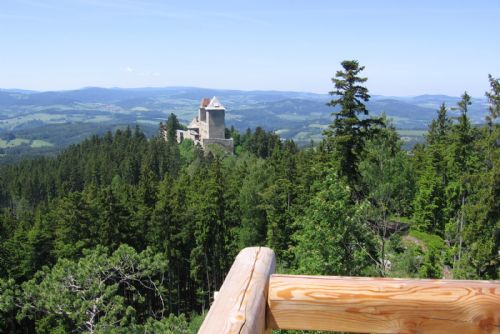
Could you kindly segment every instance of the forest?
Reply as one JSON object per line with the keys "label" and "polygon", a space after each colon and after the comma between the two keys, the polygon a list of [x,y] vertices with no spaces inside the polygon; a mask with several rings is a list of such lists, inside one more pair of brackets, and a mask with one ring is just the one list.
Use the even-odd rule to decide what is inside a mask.
{"label": "forest", "polygon": [[[216,146],[204,150],[187,140],[178,145],[174,139],[175,129],[182,127],[173,113],[166,122],[168,141],[158,136],[149,140],[139,127],[122,129],[99,136],[95,135],[53,157],[41,157],[0,167],[0,333],[195,333],[239,250],[248,246],[265,245],[277,252],[277,272],[320,275],[472,279],[499,279],[500,211],[500,123],[500,80],[489,75],[490,90],[486,94],[490,109],[484,126],[473,125],[468,115],[471,97],[465,92],[457,105],[442,105],[429,127],[425,142],[407,151],[389,118],[370,116],[365,104],[371,98],[358,61],[344,61],[332,80],[332,120],[320,144],[303,148],[259,127],[241,133],[233,128],[226,131],[235,143],[235,154],[227,154]],[[458,108],[461,116],[453,118],[448,115],[449,108]]]}

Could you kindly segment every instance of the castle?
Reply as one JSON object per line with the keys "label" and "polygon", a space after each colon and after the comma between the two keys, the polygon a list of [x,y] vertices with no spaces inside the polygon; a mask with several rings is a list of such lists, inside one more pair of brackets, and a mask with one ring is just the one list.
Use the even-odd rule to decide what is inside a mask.
{"label": "castle", "polygon": [[[177,142],[181,142],[185,139],[191,139],[195,144],[199,144],[203,147],[206,147],[207,145],[216,144],[220,145],[229,152],[233,153],[233,139],[225,139],[225,108],[214,95],[213,99],[203,98],[201,101],[198,114],[187,127],[187,130],[176,130],[176,136]],[[166,131],[162,130],[163,134],[166,140],[167,136]]]}

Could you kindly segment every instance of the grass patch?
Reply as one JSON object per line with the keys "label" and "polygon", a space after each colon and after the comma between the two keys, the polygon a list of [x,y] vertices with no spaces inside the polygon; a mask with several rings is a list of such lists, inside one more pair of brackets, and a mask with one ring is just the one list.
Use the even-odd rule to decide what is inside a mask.
{"label": "grass patch", "polygon": [[9,141],[8,141],[1,139],[0,140],[0,148],[10,148],[23,145],[24,144],[30,144],[30,140],[29,139],[17,138]]}
{"label": "grass patch", "polygon": [[280,130],[276,130],[275,133],[279,135],[282,135],[287,133],[291,130],[287,129],[278,129]]}
{"label": "grass patch", "polygon": [[397,222],[404,223],[411,225],[413,221],[410,217],[396,216],[394,215],[389,217],[389,220]]}
{"label": "grass patch", "polygon": [[427,248],[435,250],[441,250],[445,248],[445,244],[442,238],[436,235],[430,234],[423,232],[415,230],[411,230],[409,234],[411,236],[424,242],[427,247]]}
{"label": "grass patch", "polygon": [[52,147],[55,145],[45,140],[33,140],[22,138],[17,138],[12,140],[7,141],[2,139],[0,139],[0,148],[12,148],[17,147],[23,145],[28,145],[32,148]]}
{"label": "grass patch", "polygon": [[33,148],[49,147],[53,147],[55,145],[47,141],[41,140],[33,140],[30,146]]}

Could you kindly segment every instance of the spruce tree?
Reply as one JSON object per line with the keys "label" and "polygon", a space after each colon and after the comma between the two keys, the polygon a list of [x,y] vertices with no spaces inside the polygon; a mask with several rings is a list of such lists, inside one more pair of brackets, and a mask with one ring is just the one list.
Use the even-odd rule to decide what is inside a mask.
{"label": "spruce tree", "polygon": [[331,171],[325,180],[318,181],[315,187],[318,191],[311,200],[303,215],[297,218],[296,222],[298,229],[293,236],[296,245],[293,249],[297,266],[297,273],[312,275],[359,275],[373,263],[373,259],[378,258],[374,242],[374,235],[362,221],[362,216],[366,208],[367,203],[353,204],[350,197],[351,195],[349,185],[335,177],[335,172]]}
{"label": "spruce tree", "polygon": [[494,77],[490,74],[488,77],[490,82],[491,90],[485,94],[488,99],[490,105],[489,108],[489,115],[486,116],[486,120],[490,131],[491,131],[495,122],[496,118],[500,117],[500,79]]}
{"label": "spruce tree", "polygon": [[358,61],[354,60],[346,60],[341,63],[343,70],[337,71],[335,77],[331,79],[336,89],[328,93],[336,97],[326,104],[332,107],[339,107],[339,110],[332,112],[334,120],[325,133],[327,137],[328,149],[334,151],[335,157],[339,165],[339,172],[340,176],[346,177],[351,186],[358,184],[359,176],[358,165],[364,149],[365,141],[373,132],[373,126],[377,124],[382,124],[381,120],[367,117],[369,113],[364,103],[369,101],[370,96],[367,88],[362,85],[368,78],[359,76],[365,67],[359,65]]}
{"label": "spruce tree", "polygon": [[473,134],[473,130],[468,113],[468,108],[471,104],[471,98],[466,91],[464,93],[461,100],[458,103],[458,107],[461,113],[458,119],[459,120],[458,124],[455,129],[456,134],[455,159],[457,164],[462,172],[466,172],[469,166],[468,161],[471,157],[472,150]]}
{"label": "spruce tree", "polygon": [[445,140],[451,129],[452,125],[452,121],[447,115],[447,111],[445,103],[443,103],[438,111],[437,118],[432,121],[429,127],[429,133],[427,138],[427,142],[432,145],[432,144],[441,143]]}
{"label": "spruce tree", "polygon": [[176,140],[176,130],[180,129],[180,124],[175,114],[171,113],[168,118],[165,126],[166,128],[167,137],[167,141],[171,142],[175,142]]}
{"label": "spruce tree", "polygon": [[486,119],[488,125],[482,129],[480,138],[474,142],[474,150],[480,154],[479,167],[470,172],[470,192],[463,208],[464,218],[463,234],[464,248],[459,272],[455,271],[458,277],[471,278],[496,279],[500,276],[500,270],[498,253],[500,245],[500,203],[498,199],[500,195],[500,147],[497,142],[500,137],[500,126],[496,120],[500,113],[500,81],[489,75],[491,90],[486,93],[489,103],[489,114]]}

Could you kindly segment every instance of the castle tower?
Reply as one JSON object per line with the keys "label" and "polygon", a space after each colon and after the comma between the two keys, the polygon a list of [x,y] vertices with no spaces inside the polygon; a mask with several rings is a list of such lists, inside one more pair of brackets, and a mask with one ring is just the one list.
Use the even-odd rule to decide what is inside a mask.
{"label": "castle tower", "polygon": [[[183,130],[179,129],[176,131],[177,141],[181,142],[185,139],[193,140],[195,144],[201,144],[202,147],[207,147],[207,145],[218,145],[223,147],[227,152],[232,153],[234,148],[233,138],[225,139],[225,108],[215,96],[211,99],[205,98],[201,100],[198,114],[187,127],[187,130]],[[165,134],[166,130],[162,124],[162,133],[166,138]]]}
{"label": "castle tower", "polygon": [[210,100],[210,103],[205,107],[206,115],[207,139],[225,139],[225,109],[224,107],[215,96]]}
{"label": "castle tower", "polygon": [[206,108],[209,104],[210,103],[210,99],[208,98],[203,98],[201,101],[199,109],[199,113],[198,120],[201,122],[206,122]]}

